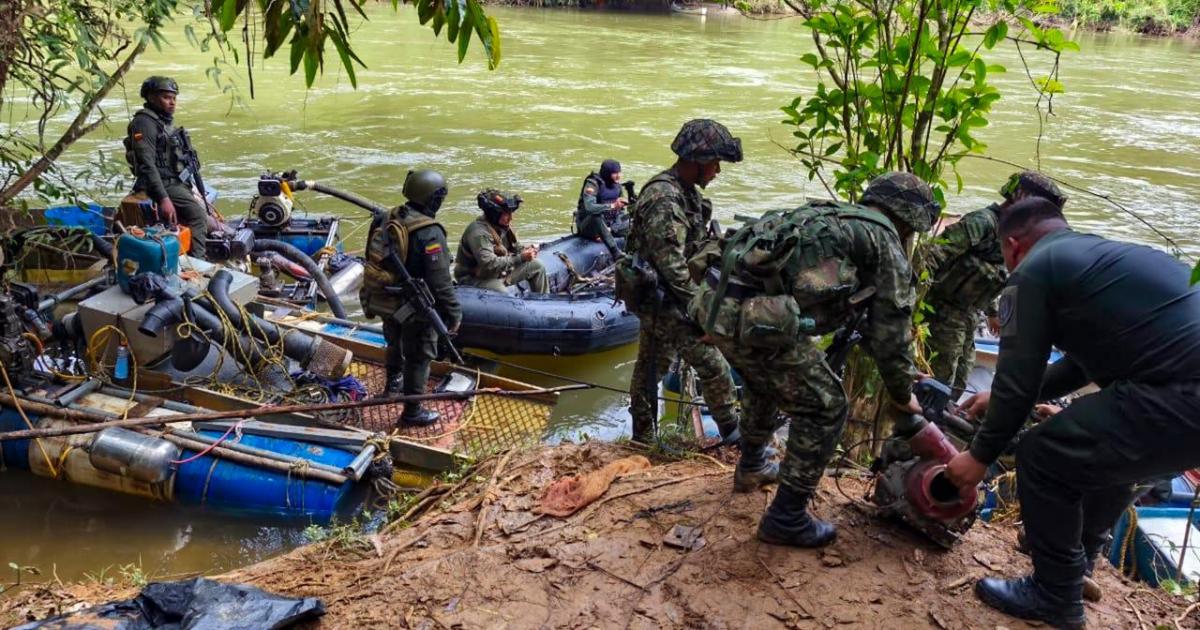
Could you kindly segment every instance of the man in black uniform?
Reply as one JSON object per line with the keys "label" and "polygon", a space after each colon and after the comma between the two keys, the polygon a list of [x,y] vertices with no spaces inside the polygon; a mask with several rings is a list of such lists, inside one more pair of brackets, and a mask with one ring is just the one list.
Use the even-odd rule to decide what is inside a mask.
{"label": "man in black uniform", "polygon": [[[457,331],[462,315],[450,274],[450,256],[444,227],[434,219],[448,191],[446,180],[438,173],[427,169],[408,172],[402,191],[407,201],[372,226],[368,238],[364,283],[360,295],[366,316],[381,316],[387,346],[386,359],[387,381],[384,395],[416,395],[425,393],[431,362],[436,357],[437,330],[415,307],[387,288],[401,286],[397,264],[404,264],[412,278],[426,283],[435,301],[435,310],[451,332]],[[422,408],[419,403],[407,402],[399,422],[404,425],[427,426],[436,422],[440,414]]]}
{"label": "man in black uniform", "polygon": [[[1036,401],[1060,397],[1094,381],[1101,389],[1025,433],[1016,446],[1018,494],[1034,568],[1033,576],[1016,579],[984,578],[975,587],[980,600],[1008,614],[1070,628],[1083,627],[1085,616],[1080,593],[1086,568],[1095,559],[1107,531],[1132,501],[1134,482],[1200,465],[1200,291],[1190,286],[1190,268],[1162,251],[1071,231],[1058,206],[1038,197],[1020,201],[1001,216],[998,228],[1006,266],[1013,272],[1000,300],[1001,346],[993,389],[966,403],[976,411],[986,409],[987,417],[969,448],[951,461],[946,475],[959,486],[974,486],[1024,424]],[[1059,347],[1067,355],[1047,369],[1051,346]]]}
{"label": "man in black uniform", "polygon": [[622,183],[621,165],[615,160],[607,159],[602,162],[599,173],[592,172],[584,180],[575,216],[576,231],[583,238],[602,241],[615,259],[621,251],[616,239],[627,235],[630,223],[627,215],[620,213],[631,201],[621,197]]}
{"label": "man in black uniform", "polygon": [[129,124],[125,141],[126,158],[135,177],[133,192],[145,192],[157,206],[161,220],[173,224],[177,222],[187,225],[191,234],[190,256],[204,258],[208,223],[207,208],[193,194],[192,179],[197,174],[189,172],[185,165],[182,144],[173,125],[178,86],[175,80],[160,76],[151,76],[144,81],[140,89],[140,95],[145,101],[143,108],[138,110]]}

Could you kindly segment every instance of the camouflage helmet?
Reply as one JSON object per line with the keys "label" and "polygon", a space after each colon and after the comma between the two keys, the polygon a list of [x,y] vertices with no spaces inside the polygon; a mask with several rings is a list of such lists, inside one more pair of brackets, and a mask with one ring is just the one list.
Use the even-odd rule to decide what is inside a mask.
{"label": "camouflage helmet", "polygon": [[498,223],[499,218],[502,213],[515,213],[523,201],[519,194],[513,194],[493,189],[487,189],[479,193],[477,200],[478,205],[483,211],[488,220],[493,223]]}
{"label": "camouflage helmet", "polygon": [[445,178],[437,171],[421,169],[422,170],[409,171],[403,185],[402,193],[408,202],[431,217],[435,215],[449,192]]}
{"label": "camouflage helmet", "polygon": [[734,137],[724,125],[710,119],[693,119],[684,124],[671,145],[671,149],[680,159],[700,163],[717,161],[742,162],[743,156],[740,138]]}
{"label": "camouflage helmet", "polygon": [[1053,180],[1039,172],[1027,170],[1012,174],[999,191],[1002,197],[1009,202],[1015,201],[1017,193],[1024,191],[1028,196],[1040,197],[1052,202],[1060,208],[1066,203],[1067,198]]}
{"label": "camouflage helmet", "polygon": [[910,173],[893,171],[878,176],[870,182],[860,201],[864,205],[871,205],[886,210],[896,219],[904,223],[907,227],[916,232],[926,232],[930,230],[941,210],[940,204],[935,200],[932,189],[924,181]]}
{"label": "camouflage helmet", "polygon": [[179,93],[178,85],[174,79],[163,76],[151,76],[144,80],[141,86],[139,94],[144,99],[148,99],[150,95],[156,92],[165,91],[177,94]]}

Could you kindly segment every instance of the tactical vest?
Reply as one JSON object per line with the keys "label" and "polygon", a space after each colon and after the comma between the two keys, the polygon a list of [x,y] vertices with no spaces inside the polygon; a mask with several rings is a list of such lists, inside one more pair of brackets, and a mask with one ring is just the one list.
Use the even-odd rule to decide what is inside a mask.
{"label": "tactical vest", "polygon": [[[850,312],[848,298],[860,289],[857,267],[850,258],[853,237],[846,220],[860,220],[879,226],[899,238],[893,223],[881,213],[859,205],[820,200],[790,212],[774,211],[740,229],[723,244],[721,258],[721,279],[714,296],[717,302],[724,298],[729,282],[735,278],[741,284],[759,290],[763,296],[790,296],[804,321],[803,332],[807,334],[826,334],[841,325]],[[711,331],[717,312],[709,306],[706,328]],[[775,311],[771,316],[792,310],[764,302],[764,307]],[[753,317],[756,313],[743,313],[742,318]]]}
{"label": "tactical vest", "polygon": [[388,293],[385,287],[399,285],[399,278],[385,263],[393,249],[400,260],[412,271],[408,255],[412,235],[423,228],[435,226],[444,231],[444,227],[435,220],[419,212],[401,206],[392,210],[384,221],[374,221],[369,230],[363,284],[360,294],[360,299],[367,313],[386,315],[400,306],[396,297]]}
{"label": "tactical vest", "polygon": [[[685,259],[693,256],[707,237],[707,227],[711,218],[712,208],[702,199],[696,212],[684,212],[689,221],[686,227],[686,236],[684,244],[684,250]],[[690,210],[687,198],[682,189],[681,183],[667,170],[654,176],[644,185],[639,193],[638,198],[642,199],[647,188],[658,182],[667,182],[672,189],[680,206]],[[626,251],[646,255],[640,250],[641,244],[641,234],[639,229],[631,229],[627,242]],[[643,208],[643,204],[637,202],[630,211],[631,219],[635,228],[639,222],[639,216]]]}
{"label": "tactical vest", "polygon": [[[494,254],[499,257],[504,257],[516,252],[518,241],[514,230],[510,226],[503,236],[499,231],[484,215],[476,219],[476,223],[482,223],[492,236],[494,244],[493,249]],[[479,263],[475,253],[467,247],[460,246],[455,259],[455,278],[472,277],[478,277],[479,269]]]}
{"label": "tactical vest", "polygon": [[[157,113],[146,108],[137,111],[134,115],[135,120],[138,116],[144,116],[153,121],[158,130],[155,139],[155,163],[161,179],[177,178],[182,171],[185,158],[182,154],[182,149],[176,139],[174,128],[169,124],[163,121]],[[137,159],[133,144],[132,133],[130,128],[123,142],[126,151],[125,156],[134,176],[138,177],[137,166]]]}
{"label": "tactical vest", "polygon": [[998,217],[993,206],[981,214],[986,218],[988,226],[985,238],[957,259],[947,262],[934,279],[930,291],[931,301],[939,302],[972,311],[984,309],[1003,289],[1008,276],[1004,263],[997,229]]}

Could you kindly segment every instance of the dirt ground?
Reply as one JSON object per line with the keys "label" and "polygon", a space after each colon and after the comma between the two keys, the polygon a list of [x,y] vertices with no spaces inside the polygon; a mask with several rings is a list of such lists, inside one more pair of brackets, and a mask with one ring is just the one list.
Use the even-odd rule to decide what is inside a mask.
{"label": "dirt ground", "polygon": [[[1015,551],[1015,526],[977,523],[958,547],[945,552],[902,526],[874,518],[870,509],[841,494],[830,478],[824,479],[815,513],[838,524],[839,540],[826,550],[801,550],[758,543],[753,534],[771,493],[733,494],[730,470],[714,459],[657,462],[651,470],[619,478],[599,501],[564,519],[538,515],[531,511],[542,489],[560,477],[587,472],[635,452],[619,445],[591,444],[544,448],[497,457],[481,465],[459,487],[432,491],[415,508],[430,508],[411,524],[358,541],[308,546],[274,559],[217,577],[250,583],[280,594],[321,597],[329,613],[312,628],[710,628],[1025,628],[1027,624],[992,611],[975,599],[970,586],[985,574],[1019,575],[1030,570],[1028,558]],[[1106,563],[1097,576],[1105,594],[1101,602],[1087,605],[1090,628],[1200,627],[1200,613],[1183,601],[1122,578]],[[68,587],[27,594],[0,606],[0,623],[81,606],[80,597],[96,603],[113,594]],[[662,542],[676,524],[700,528],[703,537],[685,550]],[[850,497],[861,497],[865,483],[843,476],[840,486]]]}

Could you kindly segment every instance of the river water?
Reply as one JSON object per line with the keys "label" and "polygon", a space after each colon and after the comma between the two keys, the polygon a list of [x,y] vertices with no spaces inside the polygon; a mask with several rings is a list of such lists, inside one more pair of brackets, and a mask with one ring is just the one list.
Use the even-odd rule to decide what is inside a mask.
{"label": "river water", "polygon": [[[148,54],[139,63],[126,90],[105,104],[115,123],[80,142],[63,160],[68,169],[80,168],[100,150],[119,158],[126,115],[138,107],[137,84],[148,74],[169,74],[182,85],[176,123],[189,128],[205,163],[205,179],[223,195],[219,207],[227,216],[245,212],[259,172],[296,168],[301,174],[391,205],[398,204],[404,175],[409,168],[435,168],[447,176],[452,190],[441,214],[453,242],[477,213],[473,197],[484,186],[519,191],[527,202],[517,215],[519,233],[527,240],[547,240],[568,231],[582,177],[608,157],[622,161],[625,177],[641,183],[673,161],[668,145],[682,122],[695,117],[717,118],[743,139],[746,161],[726,168],[707,191],[726,226],[738,214],[795,206],[825,191],[807,179],[798,162],[775,143],[789,145],[790,128],[781,125],[779,107],[813,91],[815,75],[797,61],[812,43],[797,20],[756,21],[729,14],[702,17],[545,10],[492,10],[503,30],[504,59],[499,69],[489,72],[476,49],[458,66],[453,48],[416,24],[410,9],[372,5],[371,19],[354,33],[353,42],[369,69],[360,70],[357,91],[332,63],[313,89],[305,91],[302,76],[287,76],[286,55],[254,67],[255,98],[250,100],[243,68],[222,67],[221,76],[237,79],[236,101],[210,77],[214,54],[188,46],[180,28],[172,46]],[[994,51],[987,61],[1008,66],[1009,73],[991,76],[1004,95],[980,135],[993,157],[1027,165],[1037,165],[1058,177],[1112,197],[1175,238],[1189,257],[1200,255],[1200,107],[1200,45],[1180,40],[1079,33],[1081,52],[1065,55],[1060,77],[1068,92],[1057,97],[1038,152],[1034,93],[1015,52]],[[0,475],[0,511],[27,517],[0,519],[0,560],[37,566],[67,579],[135,563],[152,575],[233,567],[289,548],[302,540],[299,529],[215,518],[12,474]],[[624,395],[595,390],[563,395],[551,438],[616,437],[628,431]],[[1163,245],[1147,227],[1099,198],[1072,191],[1067,213],[1077,226],[1106,235]],[[627,385],[635,350],[624,348],[588,357],[520,358],[524,364],[620,387]],[[967,187],[949,199],[949,212],[964,212],[989,203],[1013,167],[969,159],[960,167]],[[329,199],[301,197],[309,212],[342,214],[353,224],[343,230],[351,251],[364,245],[364,213]],[[1048,61],[1026,50],[1036,76],[1048,71]],[[504,374],[547,384],[517,370]]]}

